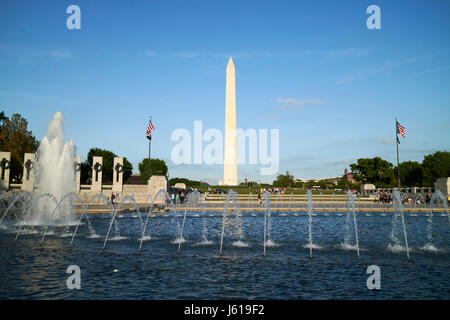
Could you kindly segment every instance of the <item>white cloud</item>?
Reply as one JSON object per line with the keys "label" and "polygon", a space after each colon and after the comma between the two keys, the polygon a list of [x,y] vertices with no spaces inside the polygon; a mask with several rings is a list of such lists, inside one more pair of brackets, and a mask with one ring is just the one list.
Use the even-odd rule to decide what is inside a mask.
{"label": "white cloud", "polygon": [[0,56],[8,57],[13,59],[20,63],[28,63],[32,58],[37,57],[49,57],[61,59],[72,59],[77,58],[74,52],[68,49],[64,48],[56,48],[44,49],[33,47],[17,47],[5,45],[0,45]]}
{"label": "white cloud", "polygon": [[312,50],[301,50],[300,52],[304,54],[313,55],[319,55],[332,57],[343,58],[347,57],[354,58],[365,56],[369,54],[369,50],[364,48],[342,48],[338,49],[334,49]]}
{"label": "white cloud", "polygon": [[285,110],[301,110],[303,109],[305,105],[312,104],[320,104],[325,102],[324,100],[320,99],[307,99],[303,100],[292,98],[278,98],[276,99],[277,107],[278,109]]}

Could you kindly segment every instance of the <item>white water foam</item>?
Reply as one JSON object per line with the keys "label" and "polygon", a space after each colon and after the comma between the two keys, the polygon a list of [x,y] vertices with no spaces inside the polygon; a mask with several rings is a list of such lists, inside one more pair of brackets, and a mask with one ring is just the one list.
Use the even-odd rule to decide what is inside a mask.
{"label": "white water foam", "polygon": [[[406,251],[406,247],[399,244],[389,244],[387,248],[390,251],[394,253],[401,253]],[[409,252],[412,252],[411,248],[409,248]]]}
{"label": "white water foam", "polygon": [[214,242],[210,240],[204,240],[202,241],[195,244],[195,245],[199,246],[210,245],[214,244]]}
{"label": "white water foam", "polygon": [[[341,243],[339,247],[343,250],[349,250],[347,251],[354,250],[356,251],[358,248],[356,244],[353,245],[348,243]],[[361,248],[358,249],[361,251]]]}
{"label": "white water foam", "polygon": [[175,239],[170,243],[175,244],[185,243],[187,241],[182,237],[180,238]]}
{"label": "white water foam", "polygon": [[313,248],[311,249],[323,249],[323,247],[317,244],[311,243],[313,244],[308,243],[302,246],[307,249]]}
{"label": "white water foam", "polygon": [[141,241],[147,241],[152,240],[151,236],[147,236],[149,235],[142,237],[138,239],[139,243]]}
{"label": "white water foam", "polygon": [[117,236],[113,237],[107,240],[110,241],[119,241],[128,239],[128,237],[120,236]]}
{"label": "white water foam", "polygon": [[74,236],[73,235],[73,233],[64,233],[60,235],[61,238],[70,237]]}
{"label": "white water foam", "polygon": [[239,240],[240,241],[236,241],[232,243],[233,246],[238,247],[249,247],[250,245],[246,243]]}
{"label": "white water foam", "polygon": [[271,240],[267,240],[265,244],[266,244],[266,247],[279,247],[279,245],[273,241]]}
{"label": "white water foam", "polygon": [[441,251],[432,244],[430,243],[427,244],[420,248],[422,250],[427,252],[431,252],[436,253]]}

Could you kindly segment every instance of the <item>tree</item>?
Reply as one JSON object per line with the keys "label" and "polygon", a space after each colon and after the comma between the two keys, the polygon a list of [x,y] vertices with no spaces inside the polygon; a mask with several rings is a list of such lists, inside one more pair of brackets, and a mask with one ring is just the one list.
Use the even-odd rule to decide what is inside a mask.
{"label": "tree", "polygon": [[[114,158],[118,156],[111,151],[98,148],[91,148],[88,153],[86,161],[81,165],[81,179],[82,183],[87,183],[89,178],[92,174],[92,168],[95,164],[93,162],[93,156],[99,156],[103,157],[103,164],[102,173],[103,183],[108,184],[113,184],[114,162]],[[131,163],[124,156],[123,165],[123,181],[126,181],[132,173],[133,167]]]}
{"label": "tree", "polygon": [[[168,168],[164,160],[156,159],[150,159],[151,176],[156,175],[161,175],[165,176],[167,174]],[[148,171],[148,158],[145,158],[138,165],[141,177],[144,181],[148,181],[149,180]]]}
{"label": "tree", "polygon": [[352,183],[349,181],[345,179],[340,179],[342,180],[339,180],[336,187],[340,189],[347,190],[352,189]]}
{"label": "tree", "polygon": [[296,188],[303,188],[305,183],[301,181],[295,181],[293,187]]}
{"label": "tree", "polygon": [[378,157],[373,158],[366,158],[358,159],[356,164],[351,164],[350,167],[353,173],[355,180],[362,183],[366,184],[367,183],[376,185],[378,187],[389,187],[395,185],[395,176],[392,163],[391,163]]}
{"label": "tree", "polygon": [[0,126],[2,126],[5,119],[5,115],[3,110],[0,114]]}
{"label": "tree", "polygon": [[0,115],[1,120],[0,135],[0,150],[11,152],[10,177],[10,181],[16,183],[22,183],[24,153],[35,153],[39,145],[38,141],[36,139],[32,134],[32,132],[27,130],[28,124],[27,120],[19,114],[13,114],[10,119],[4,115],[4,111]]}
{"label": "tree", "polygon": [[175,184],[179,183],[183,183],[187,186],[185,187],[194,187],[205,186],[209,186],[209,184],[205,182],[199,181],[191,180],[184,178],[180,178],[176,177],[178,178],[173,178],[169,180],[169,185],[171,186],[175,186]]}
{"label": "tree", "polygon": [[[421,164],[417,162],[413,161],[406,161],[399,164],[400,170],[400,176],[401,186],[406,187],[421,187],[423,184],[423,170]],[[396,177],[397,175],[398,167],[394,169]]]}
{"label": "tree", "polygon": [[289,174],[289,173],[287,170],[285,175],[282,174],[278,175],[276,180],[273,183],[273,187],[290,187],[294,185],[294,176]]}
{"label": "tree", "polygon": [[439,151],[432,154],[426,155],[422,161],[423,177],[423,182],[424,186],[428,187],[433,186],[437,179],[441,177],[450,177],[450,152],[444,151]]}

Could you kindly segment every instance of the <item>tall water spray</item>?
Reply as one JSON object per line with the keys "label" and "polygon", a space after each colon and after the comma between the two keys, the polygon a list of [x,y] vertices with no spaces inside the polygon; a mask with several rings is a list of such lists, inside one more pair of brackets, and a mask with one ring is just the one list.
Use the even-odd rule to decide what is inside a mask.
{"label": "tall water spray", "polygon": [[399,230],[398,220],[400,217],[405,245],[408,261],[410,260],[408,242],[405,221],[403,211],[404,209],[402,203],[402,199],[403,197],[399,190],[394,190],[393,195],[393,215],[391,237],[391,242],[388,247],[392,251],[396,252],[403,251],[403,248],[399,239],[396,234],[401,232]]}
{"label": "tall water spray", "polygon": [[[58,202],[67,194],[73,192],[76,186],[75,179],[74,153],[75,149],[74,144],[72,140],[64,141],[64,135],[62,127],[63,116],[61,112],[56,112],[48,127],[47,135],[41,140],[40,145],[36,153],[35,174],[35,185],[37,196],[41,194],[50,194],[54,196]],[[40,203],[33,211],[30,221],[37,224],[44,223],[52,223],[58,221],[65,223],[73,218],[70,214],[66,214],[71,212],[71,199],[66,199],[64,204],[59,207],[57,212],[53,212],[56,207],[53,203],[49,205]]]}
{"label": "tall water spray", "polygon": [[308,204],[308,228],[309,242],[308,244],[310,252],[310,259],[312,259],[312,250],[313,246],[312,237],[312,224],[313,220],[312,215],[313,208],[312,197],[312,193],[310,189],[309,188],[307,192]]}
{"label": "tall water spray", "polygon": [[[355,210],[354,196],[352,191],[348,189],[347,194],[347,209],[345,229],[345,238],[342,247],[347,250],[350,249],[356,249],[357,253],[358,259],[360,258],[360,254],[358,232],[358,228]],[[350,219],[352,215],[353,219],[354,233],[355,240],[355,244],[354,246],[350,244],[351,233],[350,228],[351,223]]]}

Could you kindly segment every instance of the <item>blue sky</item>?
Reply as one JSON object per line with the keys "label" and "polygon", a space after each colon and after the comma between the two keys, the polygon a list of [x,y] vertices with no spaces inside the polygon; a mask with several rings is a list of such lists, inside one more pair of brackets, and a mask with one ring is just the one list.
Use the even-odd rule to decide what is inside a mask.
{"label": "blue sky", "polygon": [[[0,107],[8,116],[18,112],[28,119],[30,128],[39,140],[43,137],[54,112],[63,112],[66,138],[74,141],[83,160],[91,147],[105,148],[129,159],[137,172],[137,165],[147,154],[146,126],[151,113],[155,128],[151,155],[168,161],[170,175],[216,182],[223,178],[222,166],[190,165],[176,166],[170,163],[170,151],[176,143],[170,141],[170,135],[176,128],[186,128],[192,132],[194,120],[203,120],[203,128],[224,128],[225,98],[225,70],[228,57],[232,55],[236,68],[237,126],[244,129],[280,129],[280,172],[288,170],[298,178],[308,179],[336,176],[358,158],[378,156],[395,163],[394,118],[406,127],[406,139],[401,139],[400,160],[422,161],[424,154],[449,149],[450,127],[450,45],[449,1],[147,1],[67,1],[4,1],[0,2]],[[66,7],[76,3],[81,9],[81,30],[68,30]],[[368,30],[366,7],[376,3],[381,9],[381,30]],[[239,166],[239,179],[272,181],[274,176],[259,176],[259,166]]]}

